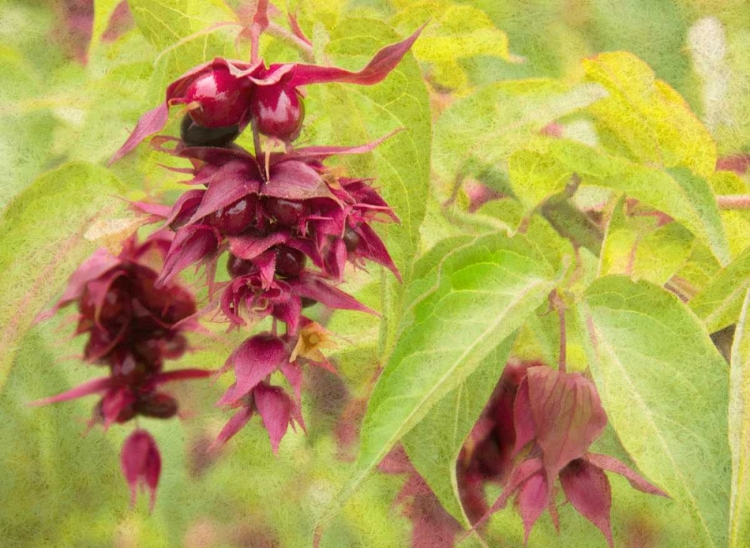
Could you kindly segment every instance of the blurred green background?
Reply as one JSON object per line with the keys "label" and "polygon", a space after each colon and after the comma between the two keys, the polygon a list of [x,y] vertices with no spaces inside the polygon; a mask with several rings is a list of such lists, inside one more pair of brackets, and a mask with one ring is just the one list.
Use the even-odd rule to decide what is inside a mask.
{"label": "blurred green background", "polygon": [[[82,437],[94,399],[40,408],[25,407],[26,402],[65,390],[97,373],[72,359],[83,342],[69,340],[70,328],[59,315],[57,320],[33,328],[23,337],[8,323],[7,367],[1,373],[0,413],[0,547],[310,547],[315,521],[347,476],[349,463],[342,458],[333,432],[349,396],[363,395],[375,370],[377,325],[360,321],[363,337],[337,354],[342,380],[311,373],[305,408],[309,433],[288,434],[276,458],[255,418],[215,461],[204,452],[228,416],[212,406],[222,392],[222,384],[199,383],[175,388],[187,417],[184,421],[141,420],[159,441],[164,465],[155,512],[149,515],[144,499],[129,511],[127,488],[119,470],[119,447],[131,428],[94,429]],[[214,32],[199,42],[174,49],[141,32],[126,7],[112,1],[60,0],[4,0],[0,5],[0,206],[7,214],[0,235],[16,230],[15,246],[0,257],[37,277],[49,261],[64,261],[58,271],[71,273],[77,259],[35,247],[36,231],[77,230],[78,206],[100,195],[105,202],[90,201],[88,212],[117,203],[112,197],[177,196],[177,177],[157,168],[164,159],[148,153],[114,166],[114,183],[101,167],[122,142],[140,114],[161,100],[165,83],[193,64],[217,55],[247,56],[246,48],[235,53],[231,28]],[[573,81],[581,76],[580,59],[601,51],[627,50],[636,54],[684,97],[714,135],[721,156],[750,150],[750,3],[739,0],[496,0],[412,2],[408,0],[315,0],[290,4],[316,47],[326,48],[326,33],[350,17],[375,18],[405,35],[430,16],[437,30],[414,51],[427,82],[434,122],[449,102],[495,81],[547,77]],[[323,538],[322,547],[397,547],[410,545],[410,523],[392,503],[405,478],[375,474],[351,501]],[[614,479],[614,524],[618,546],[640,547],[680,545],[682,518],[674,507],[633,494],[622,479]],[[241,2],[158,0],[144,5],[166,19],[163,25],[193,32],[233,17]],[[562,508],[563,533],[558,538],[547,515],[531,538],[531,546],[605,546],[596,529],[568,508]],[[1,318],[8,320],[18,313],[33,317],[62,286],[66,274],[42,279],[43,288],[2,286]],[[196,340],[201,349],[172,366],[220,366],[240,335]],[[332,118],[336,103],[311,90],[311,129],[302,138],[322,145],[335,142],[315,117]],[[510,510],[495,518],[489,537],[503,546],[521,546],[521,521]],[[379,287],[364,275],[350,285],[365,302],[378,306]],[[268,38],[264,44],[267,59],[295,60],[296,52]],[[422,247],[426,248],[448,229],[428,214]],[[612,435],[602,443],[611,454],[621,453]],[[339,323],[356,320],[342,312]],[[433,191],[439,195],[446,189],[436,182]],[[21,288],[33,297],[19,301]],[[453,50],[460,33],[468,36]]]}

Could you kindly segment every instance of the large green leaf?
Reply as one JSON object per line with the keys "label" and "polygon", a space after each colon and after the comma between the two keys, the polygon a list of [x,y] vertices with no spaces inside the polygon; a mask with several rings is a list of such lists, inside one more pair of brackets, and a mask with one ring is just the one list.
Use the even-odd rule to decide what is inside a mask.
{"label": "large green leaf", "polygon": [[729,476],[729,447],[727,441],[727,386],[728,374],[725,362],[711,342],[705,329],[690,311],[673,295],[647,282],[635,283],[623,276],[607,276],[596,281],[588,289],[581,307],[582,319],[589,328],[590,340],[587,348],[591,370],[609,418],[624,447],[647,477],[669,493],[673,500],[688,512],[694,525],[694,536],[682,540],[691,546],[726,547],[728,518]]}
{"label": "large green leaf", "polygon": [[93,249],[95,245],[83,239],[86,228],[98,217],[108,214],[112,215],[123,205],[118,196],[125,191],[122,182],[105,169],[84,163],[70,163],[41,176],[12,202],[4,213],[0,227],[0,269],[3,273],[3,294],[0,300],[0,323],[3,327],[0,337],[0,387],[5,382],[18,346],[36,314],[60,290],[63,281]]}
{"label": "large green leaf", "polygon": [[516,337],[512,334],[501,344],[495,347],[470,376],[440,401],[421,422],[416,425],[402,440],[411,462],[433,491],[445,509],[449,512],[461,523],[469,525],[461,505],[456,474],[456,462],[464,442],[488,401],[502,373]]}
{"label": "large green leaf", "polygon": [[708,177],[713,173],[716,161],[716,147],[710,134],[679,94],[666,83],[656,78],[652,68],[629,52],[612,52],[599,54],[582,62],[588,79],[605,87],[610,93],[609,97],[593,105],[589,109],[597,118],[603,130],[617,142],[634,159],[648,164],[666,168],[670,167],[685,166],[703,177]]}
{"label": "large green leaf", "polygon": [[731,358],[729,398],[729,438],[732,457],[732,474],[730,508],[729,547],[738,548],[750,545],[750,323],[748,323],[748,313],[750,309],[750,290],[745,296],[740,319],[736,329]]}
{"label": "large green leaf", "polygon": [[690,307],[703,321],[710,332],[715,332],[736,322],[740,314],[745,293],[750,285],[750,247],[748,249],[713,277],[705,288],[690,301]]}
{"label": "large green leaf", "polygon": [[361,447],[353,476],[340,493],[327,516],[333,514],[396,443],[431,412],[440,401],[473,374],[486,357],[524,323],[526,317],[542,303],[553,286],[554,272],[541,254],[522,235],[512,239],[499,235],[489,235],[478,239],[474,244],[460,248],[443,262],[433,285],[414,306],[414,323],[401,336],[371,396],[361,433]]}

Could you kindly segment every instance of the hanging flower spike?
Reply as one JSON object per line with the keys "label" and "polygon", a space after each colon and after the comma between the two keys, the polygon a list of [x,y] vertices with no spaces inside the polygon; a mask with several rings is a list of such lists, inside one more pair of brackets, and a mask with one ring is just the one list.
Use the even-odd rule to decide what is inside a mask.
{"label": "hanging flower spike", "polygon": [[545,366],[529,368],[516,396],[514,407],[516,439],[516,452],[531,443],[531,455],[512,470],[502,493],[489,511],[492,513],[505,506],[510,497],[515,495],[524,526],[526,543],[533,525],[545,509],[549,509],[557,525],[553,486],[558,477],[568,500],[579,513],[601,530],[611,548],[613,544],[610,521],[611,491],[605,470],[618,473],[626,477],[634,488],[646,493],[661,496],[669,496],[615,458],[589,453],[588,448],[606,427],[606,417],[594,385],[579,374],[561,372]]}
{"label": "hanging flower spike", "polygon": [[156,492],[161,470],[161,457],[156,442],[148,432],[139,429],[134,431],[126,440],[121,450],[121,468],[129,487],[131,494],[131,508],[135,505],[138,486],[147,488],[150,493],[150,511],[153,511],[156,498]]}

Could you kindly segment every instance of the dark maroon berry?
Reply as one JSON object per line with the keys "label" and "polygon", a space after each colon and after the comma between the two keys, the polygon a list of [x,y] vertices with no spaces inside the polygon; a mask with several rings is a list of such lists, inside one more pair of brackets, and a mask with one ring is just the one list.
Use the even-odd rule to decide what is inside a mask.
{"label": "dark maroon berry", "polygon": [[[137,413],[134,404],[131,403],[120,410],[116,419],[115,422],[120,423],[124,423],[134,418]],[[95,422],[99,423],[103,423],[105,418],[104,415],[103,406],[104,400],[100,399],[94,408],[93,415]]]}
{"label": "dark maroon berry", "polygon": [[257,130],[261,133],[270,137],[275,137],[289,143],[300,135],[305,114],[303,101],[299,91],[283,82],[268,86],[256,86],[254,90],[250,104],[250,108]]}
{"label": "dark maroon berry", "polygon": [[183,142],[186,146],[193,147],[223,147],[234,141],[240,133],[238,125],[223,127],[208,128],[201,125],[194,121],[190,115],[186,114],[182,121],[180,129],[180,135]]}
{"label": "dark maroon berry", "polygon": [[111,373],[117,380],[129,386],[137,386],[144,382],[149,375],[159,369],[159,366],[153,367],[158,362],[154,363],[150,366],[144,361],[139,359],[134,355],[127,351],[121,358],[115,360],[111,365]]}
{"label": "dark maroon berry", "polygon": [[306,256],[300,250],[285,246],[281,246],[277,247],[276,270],[277,275],[287,278],[293,278],[298,276],[304,269],[306,262]]}
{"label": "dark maroon berry", "polygon": [[295,202],[283,199],[278,199],[272,198],[267,203],[267,210],[271,216],[275,218],[278,223],[287,226],[292,226],[297,225],[304,212],[304,205],[299,202]]}
{"label": "dark maroon berry", "polygon": [[162,355],[164,359],[178,359],[183,356],[187,350],[188,346],[187,340],[183,334],[176,334],[164,340],[162,351]]}
{"label": "dark maroon berry", "polygon": [[164,393],[150,393],[141,396],[135,404],[136,411],[140,414],[148,417],[165,419],[173,417],[178,412],[178,403],[176,399]]}
{"label": "dark maroon berry", "polygon": [[303,309],[308,308],[317,304],[317,300],[307,297],[301,297],[301,304]]}
{"label": "dark maroon berry", "polygon": [[246,231],[255,219],[255,197],[245,197],[230,205],[212,214],[211,219],[212,224],[223,233],[230,236],[238,235]]}
{"label": "dark maroon berry", "polygon": [[223,128],[239,124],[248,107],[248,94],[250,85],[249,81],[233,77],[227,68],[221,67],[212,70],[198,77],[188,88],[185,93],[185,99],[188,105],[192,103],[198,103],[198,107],[190,110],[190,115],[194,121],[206,128]]}
{"label": "dark maroon berry", "polygon": [[252,261],[242,259],[229,252],[227,263],[227,271],[232,278],[235,278],[247,275],[253,270],[254,266]]}
{"label": "dark maroon berry", "polygon": [[357,248],[360,241],[360,237],[356,231],[349,227],[347,227],[344,234],[343,239],[345,245],[348,252],[354,252]]}

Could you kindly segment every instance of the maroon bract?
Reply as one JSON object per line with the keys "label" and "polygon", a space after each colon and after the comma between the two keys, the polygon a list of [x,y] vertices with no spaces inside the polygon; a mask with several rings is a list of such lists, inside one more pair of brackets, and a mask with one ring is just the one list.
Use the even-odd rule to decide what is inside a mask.
{"label": "maroon bract", "polygon": [[134,431],[126,440],[121,450],[121,467],[131,493],[131,506],[135,505],[136,498],[139,485],[144,485],[150,491],[150,507],[152,511],[156,498],[156,492],[161,470],[161,459],[156,442],[148,432],[139,429]]}
{"label": "maroon bract", "polygon": [[515,453],[526,447],[531,447],[528,457],[513,468],[502,493],[489,512],[493,512],[505,506],[509,498],[515,494],[523,522],[526,541],[534,524],[545,509],[549,509],[555,521],[557,515],[553,492],[554,481],[559,477],[564,492],[575,509],[602,531],[609,544],[613,544],[610,524],[611,490],[604,471],[616,472],[626,477],[633,487],[648,494],[667,496],[664,492],[651,484],[617,459],[588,452],[589,445],[603,432],[606,425],[606,417],[594,385],[580,374],[561,372],[545,366],[529,367],[514,401]]}
{"label": "maroon bract", "polygon": [[484,488],[489,483],[500,484],[506,480],[513,466],[513,451],[516,439],[513,408],[518,388],[530,367],[540,366],[541,362],[532,361],[522,362],[511,361],[506,364],[501,377],[486,407],[471,432],[460,453],[456,469],[459,492],[468,517],[472,523],[476,523],[490,510],[485,498]]}

